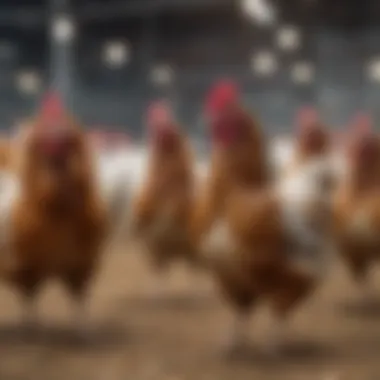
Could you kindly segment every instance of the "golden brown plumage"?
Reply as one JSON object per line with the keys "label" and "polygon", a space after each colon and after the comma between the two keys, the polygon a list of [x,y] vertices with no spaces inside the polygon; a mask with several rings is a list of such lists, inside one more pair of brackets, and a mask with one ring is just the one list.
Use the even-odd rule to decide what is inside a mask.
{"label": "golden brown plumage", "polygon": [[260,188],[269,183],[269,173],[266,160],[265,152],[265,143],[261,135],[261,131],[256,121],[250,118],[246,112],[242,108],[237,107],[238,120],[233,122],[238,125],[240,135],[233,144],[226,145],[222,144],[214,144],[211,154],[210,172],[207,180],[203,185],[203,191],[197,197],[197,206],[194,213],[192,222],[195,235],[195,239],[199,239],[199,234],[208,229],[213,221],[223,213],[227,196],[234,187],[237,181],[248,188]]}
{"label": "golden brown plumage", "polygon": [[[198,240],[198,244],[226,299],[236,312],[238,318],[244,318],[258,300],[266,299],[271,304],[277,318],[284,319],[288,314],[312,289],[313,281],[309,275],[298,270],[288,259],[290,245],[281,214],[280,203],[270,185],[266,156],[266,142],[256,121],[252,120],[248,114],[237,105],[235,93],[222,85],[222,89],[217,88],[212,96],[219,98],[223,101],[214,101],[211,119],[214,144],[210,172],[203,195],[198,197],[192,222],[193,237]],[[242,342],[229,342],[235,344]]]}
{"label": "golden brown plumage", "polygon": [[47,279],[56,278],[62,282],[75,299],[82,302],[97,268],[107,229],[107,216],[94,182],[95,175],[91,157],[84,134],[71,119],[66,117],[62,110],[49,115],[50,108],[46,107],[34,122],[22,140],[18,142],[16,174],[20,182],[20,192],[11,214],[11,245],[17,264],[13,271],[7,274],[7,279],[12,283],[27,297],[33,297]]}
{"label": "golden brown plumage", "polygon": [[362,282],[366,280],[368,270],[373,261],[379,259],[380,245],[380,203],[379,199],[380,183],[380,138],[372,132],[366,132],[355,137],[351,142],[348,161],[349,171],[347,177],[340,183],[335,200],[335,235],[338,248],[346,262],[352,274],[357,281]]}
{"label": "golden brown plumage", "polygon": [[[132,231],[144,242],[150,258],[157,269],[163,269],[172,260],[180,257],[193,261],[187,234],[187,224],[191,207],[194,188],[194,173],[192,153],[187,139],[169,115],[162,122],[154,116],[153,120],[150,120],[150,128],[154,130],[151,135],[149,164],[145,181],[135,199],[132,214]],[[157,106],[160,110],[162,105]],[[169,110],[163,111],[169,113]]]}

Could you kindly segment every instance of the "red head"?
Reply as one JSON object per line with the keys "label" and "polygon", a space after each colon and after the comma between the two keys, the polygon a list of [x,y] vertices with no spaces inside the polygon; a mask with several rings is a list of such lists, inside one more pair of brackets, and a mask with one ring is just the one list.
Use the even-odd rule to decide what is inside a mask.
{"label": "red head", "polygon": [[370,115],[364,112],[359,112],[354,118],[352,124],[352,129],[353,131],[361,134],[361,133],[366,132],[371,132],[373,128],[373,121]]}
{"label": "red head", "polygon": [[49,92],[44,98],[41,105],[40,110],[40,116],[42,123],[53,124],[64,116],[65,112],[64,106],[60,97],[57,93],[53,92]]}
{"label": "red head", "polygon": [[307,106],[300,109],[296,116],[296,124],[298,139],[299,143],[309,152],[314,152],[318,153],[324,149],[326,145],[326,140],[327,138],[326,133],[323,128],[317,111],[312,106]]}
{"label": "red head", "polygon": [[148,107],[147,116],[147,123],[148,131],[151,140],[155,145],[165,149],[169,149],[173,145],[177,132],[172,111],[167,103],[163,101],[158,101],[153,103]]}
{"label": "red head", "polygon": [[351,143],[348,152],[350,156],[353,163],[357,165],[364,170],[368,169],[374,165],[378,165],[380,158],[380,142],[378,136],[370,132],[359,134]]}
{"label": "red head", "polygon": [[298,133],[302,135],[306,133],[308,133],[312,130],[316,129],[319,125],[320,123],[319,116],[317,112],[314,107],[308,106],[307,106],[300,109],[296,116],[296,126]]}
{"label": "red head", "polygon": [[233,81],[228,80],[224,80],[219,82],[212,88],[207,97],[206,102],[206,111],[209,116],[216,116],[224,111],[228,108],[236,103],[239,95],[239,91],[236,85]]}
{"label": "red head", "polygon": [[209,117],[213,139],[224,144],[234,141],[239,135],[240,129],[246,126],[242,122],[242,112],[238,109],[239,94],[239,90],[237,86],[233,81],[228,80],[224,80],[217,83],[210,91],[206,99],[206,115]]}
{"label": "red head", "polygon": [[349,154],[353,153],[353,151],[357,150],[357,146],[365,142],[363,141],[369,139],[373,135],[372,131],[373,127],[371,116],[363,112],[359,112],[353,119],[350,125],[349,124],[349,129],[346,142],[348,147]]}
{"label": "red head", "polygon": [[373,125],[371,116],[363,112],[360,112],[355,116],[351,125],[351,132],[348,143],[348,152],[354,162],[367,168],[370,166],[380,158],[380,147],[379,140],[376,134],[372,132]]}
{"label": "red head", "polygon": [[71,126],[69,124],[65,108],[58,94],[50,91],[44,98],[41,105],[35,126],[36,135],[39,148],[43,154],[51,158],[55,158],[66,154],[68,150],[70,130]]}

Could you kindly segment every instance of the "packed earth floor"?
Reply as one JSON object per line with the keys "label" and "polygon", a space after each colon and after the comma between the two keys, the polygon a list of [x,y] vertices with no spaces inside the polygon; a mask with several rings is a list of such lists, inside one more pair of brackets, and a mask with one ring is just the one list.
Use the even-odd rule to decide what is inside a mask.
{"label": "packed earth floor", "polygon": [[27,338],[20,333],[20,301],[5,285],[0,291],[0,380],[246,380],[380,380],[380,272],[373,274],[374,285],[379,297],[366,306],[360,305],[355,297],[356,288],[340,263],[335,265],[316,294],[295,314],[289,327],[289,343],[281,357],[269,357],[262,349],[271,326],[265,306],[252,315],[249,332],[250,345],[245,352],[235,357],[226,358],[219,349],[228,318],[227,310],[208,278],[175,266],[169,276],[164,295],[153,295],[153,274],[140,254],[117,252],[106,256],[91,297],[90,312],[93,332],[87,342],[78,342],[74,332],[69,299],[58,285],[52,284],[42,294],[38,305],[43,326],[39,337]]}

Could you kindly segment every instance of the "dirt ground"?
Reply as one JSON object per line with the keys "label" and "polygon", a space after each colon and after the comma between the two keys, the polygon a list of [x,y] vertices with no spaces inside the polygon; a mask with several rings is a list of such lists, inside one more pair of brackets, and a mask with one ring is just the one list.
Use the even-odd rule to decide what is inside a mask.
{"label": "dirt ground", "polygon": [[[167,283],[167,294],[164,299],[156,300],[152,296],[152,276],[145,263],[139,255],[115,253],[105,258],[105,262],[91,298],[91,317],[94,333],[90,343],[80,344],[73,337],[69,300],[58,286],[52,284],[41,296],[39,308],[43,322],[43,333],[33,340],[25,340],[20,333],[20,306],[18,298],[5,287],[0,290],[1,307],[0,320],[0,380],[123,380],[214,380],[234,379],[277,380],[380,380],[380,302],[369,308],[358,308],[353,300],[355,288],[339,264],[334,268],[314,298],[295,315],[290,327],[291,331],[289,346],[284,354],[276,359],[263,354],[262,347],[270,327],[265,309],[259,310],[252,318],[249,332],[251,344],[244,355],[234,359],[227,359],[221,355],[220,345],[228,315],[225,307],[206,278],[187,272],[181,268],[174,268]],[[375,280],[375,287],[380,290],[380,273]]]}

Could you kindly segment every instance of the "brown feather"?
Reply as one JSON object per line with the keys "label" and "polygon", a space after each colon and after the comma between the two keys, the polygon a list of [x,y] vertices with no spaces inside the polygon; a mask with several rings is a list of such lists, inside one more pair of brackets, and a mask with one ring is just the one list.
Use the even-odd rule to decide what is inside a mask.
{"label": "brown feather", "polygon": [[147,178],[135,200],[132,213],[132,229],[139,239],[145,243],[151,256],[160,260],[169,260],[189,253],[189,243],[187,233],[187,223],[191,209],[194,187],[194,172],[192,154],[186,138],[177,130],[172,148],[168,151],[159,147],[153,147],[149,161]]}
{"label": "brown feather", "polygon": [[338,249],[348,266],[355,279],[360,280],[365,279],[369,268],[374,260],[379,260],[380,244],[380,203],[379,199],[380,183],[380,140],[377,135],[358,136],[354,139],[350,148],[348,160],[350,169],[348,177],[340,183],[334,198],[334,228],[335,238]]}
{"label": "brown feather", "polygon": [[34,292],[37,287],[50,277],[57,277],[63,281],[70,291],[77,292],[84,291],[93,275],[104,243],[107,230],[107,215],[94,183],[94,169],[85,138],[81,131],[70,124],[68,133],[73,144],[67,155],[67,160],[63,170],[56,171],[50,168],[45,158],[36,147],[35,143],[39,139],[32,123],[27,135],[19,142],[16,172],[21,182],[21,193],[12,211],[12,246],[19,265],[13,272],[8,274],[8,278],[25,292]]}

